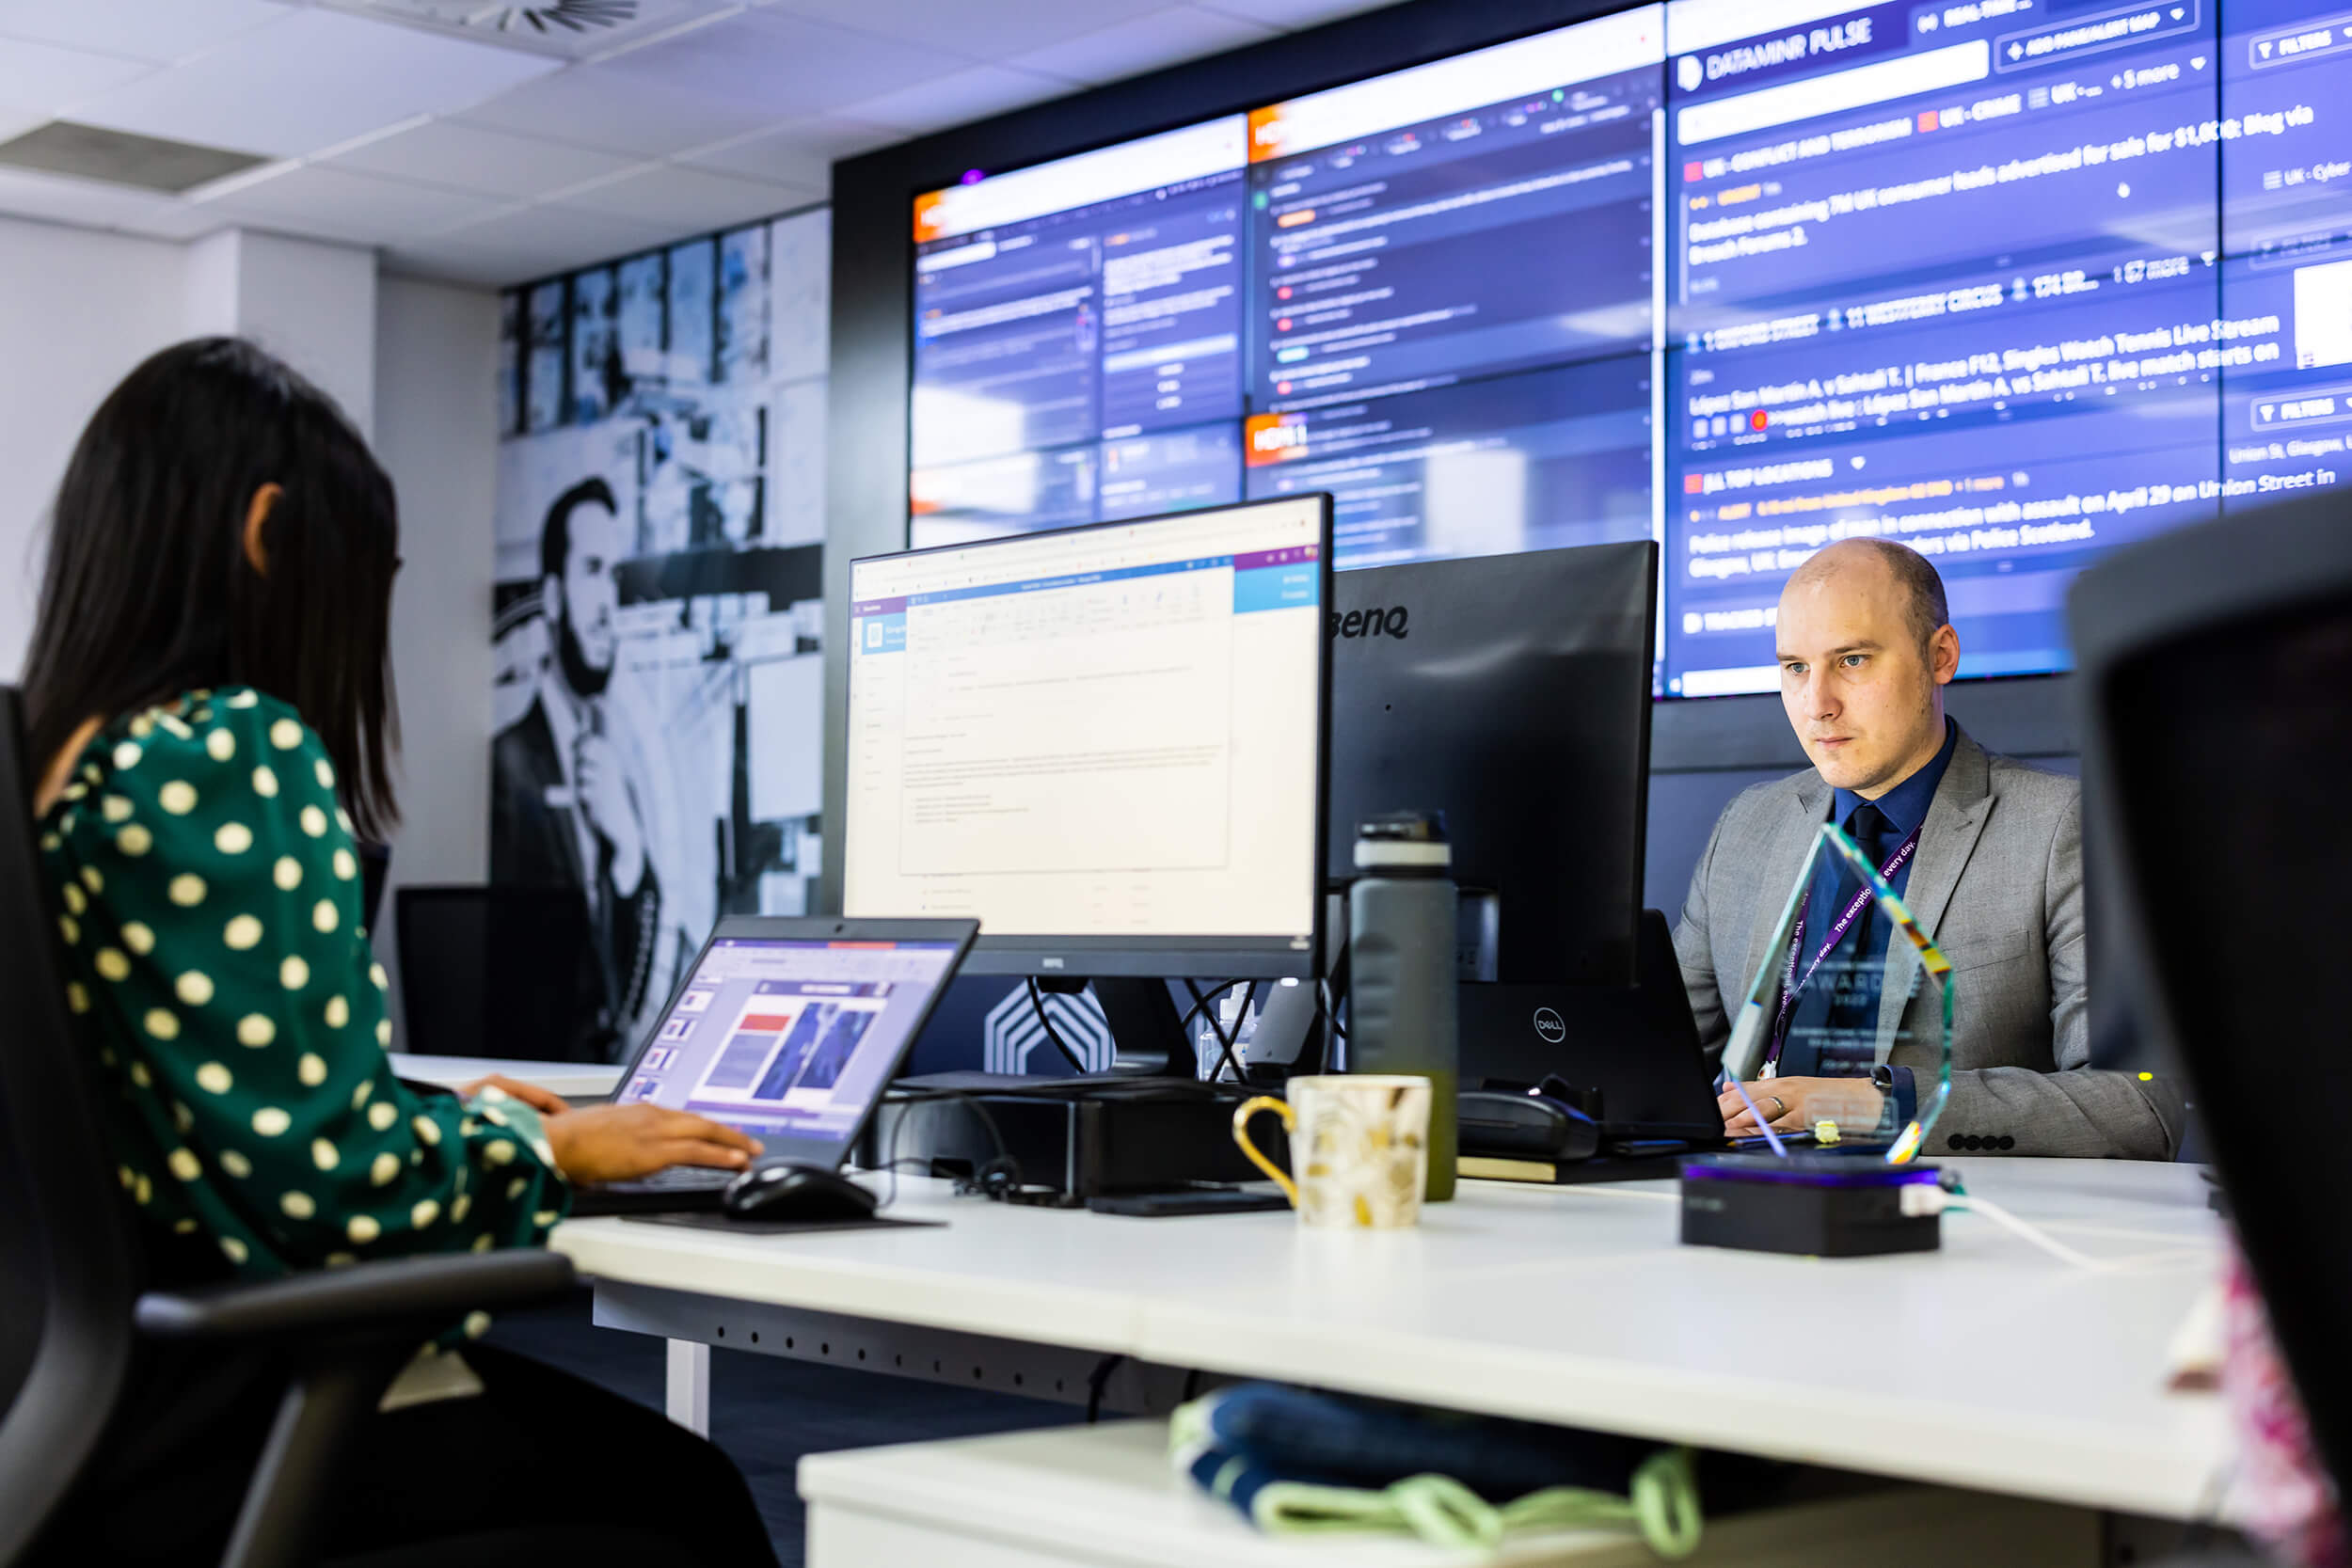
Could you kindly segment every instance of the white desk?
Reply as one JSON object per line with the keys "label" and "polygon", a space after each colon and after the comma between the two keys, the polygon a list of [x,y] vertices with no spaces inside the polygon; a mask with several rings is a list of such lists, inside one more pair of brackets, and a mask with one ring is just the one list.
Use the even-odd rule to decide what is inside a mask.
{"label": "white desk", "polygon": [[568,1099],[600,1099],[610,1094],[623,1070],[618,1065],[572,1063],[403,1053],[391,1053],[389,1059],[398,1077],[453,1089],[495,1073],[534,1084]]}
{"label": "white desk", "polygon": [[[1401,1535],[1356,1532],[1270,1537],[1171,1471],[1165,1421],[1120,1421],[803,1456],[798,1487],[807,1505],[805,1547],[808,1568],[1659,1568],[1660,1560],[1632,1531],[1617,1527],[1513,1533],[1492,1552],[1431,1545]],[[1969,1491],[1900,1485],[1708,1519],[1690,1568],[2084,1568],[2100,1560],[2101,1516],[2094,1512]]]}
{"label": "white desk", "polygon": [[2215,1269],[2217,1231],[2193,1168],[2090,1162],[1957,1159],[1967,1184],[2112,1267],[2094,1273],[2062,1264],[1978,1215],[1947,1214],[1940,1253],[1828,1261],[1679,1246],[1672,1183],[1541,1189],[1473,1181],[1408,1233],[1305,1232],[1285,1213],[1144,1221],[955,1199],[943,1182],[901,1180],[896,1215],[949,1220],[949,1227],[754,1237],[604,1219],[563,1225],[552,1243],[598,1282],[600,1320],[668,1334],[673,1343],[673,1411],[690,1421],[707,1406],[707,1343],[785,1354],[774,1316],[756,1348],[746,1338],[762,1307],[1078,1349],[1232,1375],[1286,1379],[1442,1406],[1585,1426],[2126,1513],[2186,1519],[2213,1511],[2231,1447],[2217,1401],[2165,1390],[2165,1345]]}

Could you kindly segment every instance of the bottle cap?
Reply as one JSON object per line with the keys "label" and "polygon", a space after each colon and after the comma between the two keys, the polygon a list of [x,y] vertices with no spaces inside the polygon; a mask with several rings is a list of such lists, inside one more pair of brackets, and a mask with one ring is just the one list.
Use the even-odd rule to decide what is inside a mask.
{"label": "bottle cap", "polygon": [[1358,869],[1413,869],[1426,871],[1450,867],[1451,856],[1442,813],[1398,812],[1360,820],[1354,850],[1354,863]]}

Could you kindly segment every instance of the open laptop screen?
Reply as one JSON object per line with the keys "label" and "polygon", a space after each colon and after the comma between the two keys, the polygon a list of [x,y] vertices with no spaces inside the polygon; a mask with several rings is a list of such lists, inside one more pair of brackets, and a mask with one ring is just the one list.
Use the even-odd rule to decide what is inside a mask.
{"label": "open laptop screen", "polygon": [[871,1105],[897,1071],[906,1047],[956,963],[960,942],[718,938],[707,947],[664,1021],[641,1051],[614,1098],[621,1103],[646,1101],[723,1120],[769,1145],[770,1153],[834,1155],[860,1129]]}

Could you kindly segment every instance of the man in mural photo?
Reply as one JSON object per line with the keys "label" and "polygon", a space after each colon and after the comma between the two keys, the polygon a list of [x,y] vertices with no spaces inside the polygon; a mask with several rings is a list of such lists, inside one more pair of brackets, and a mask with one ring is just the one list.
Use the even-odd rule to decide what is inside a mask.
{"label": "man in mural photo", "polygon": [[607,696],[618,652],[616,569],[628,545],[613,491],[604,479],[591,477],[564,491],[548,510],[540,534],[540,604],[554,649],[528,711],[496,736],[493,758],[492,878],[500,884],[578,889],[586,903],[589,937],[581,977],[595,1015],[578,1022],[576,1054],[608,1057],[647,1001],[662,928],[662,889],[650,848],[651,792],[628,766],[629,751],[615,744]]}

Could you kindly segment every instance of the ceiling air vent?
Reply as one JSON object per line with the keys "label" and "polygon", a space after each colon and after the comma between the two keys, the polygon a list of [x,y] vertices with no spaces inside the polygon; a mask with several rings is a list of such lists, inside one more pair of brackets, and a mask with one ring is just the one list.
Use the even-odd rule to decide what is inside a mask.
{"label": "ceiling air vent", "polygon": [[60,120],[40,126],[0,144],[0,166],[176,194],[269,161],[244,153]]}
{"label": "ceiling air vent", "polygon": [[331,9],[411,25],[533,53],[570,59],[604,53],[702,16],[728,8],[725,0],[322,0]]}

